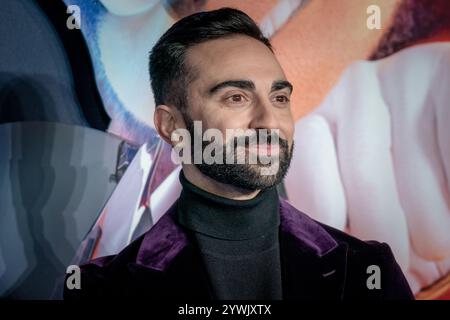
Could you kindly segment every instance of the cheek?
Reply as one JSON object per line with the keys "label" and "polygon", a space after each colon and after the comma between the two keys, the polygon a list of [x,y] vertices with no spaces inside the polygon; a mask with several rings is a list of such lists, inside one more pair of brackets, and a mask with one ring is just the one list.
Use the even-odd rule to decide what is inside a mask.
{"label": "cheek", "polygon": [[226,110],[216,109],[215,111],[210,113],[206,116],[204,118],[210,128],[215,128],[221,130],[225,135],[226,129],[247,129],[250,121],[249,121],[244,113],[238,114],[235,112],[227,112]]}
{"label": "cheek", "polygon": [[295,128],[295,123],[293,118],[291,114],[290,114],[282,116],[279,121],[281,137],[287,140],[291,143],[293,140]]}

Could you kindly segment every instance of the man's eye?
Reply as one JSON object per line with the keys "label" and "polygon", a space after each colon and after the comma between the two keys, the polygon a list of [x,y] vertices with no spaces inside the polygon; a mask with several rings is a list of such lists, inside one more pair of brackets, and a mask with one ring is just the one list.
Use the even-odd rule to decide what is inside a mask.
{"label": "man's eye", "polygon": [[275,97],[275,101],[281,103],[288,103],[290,101],[288,97],[284,95],[279,95]]}
{"label": "man's eye", "polygon": [[238,104],[246,102],[246,100],[244,96],[240,94],[235,94],[230,96],[226,99],[226,101],[231,103]]}

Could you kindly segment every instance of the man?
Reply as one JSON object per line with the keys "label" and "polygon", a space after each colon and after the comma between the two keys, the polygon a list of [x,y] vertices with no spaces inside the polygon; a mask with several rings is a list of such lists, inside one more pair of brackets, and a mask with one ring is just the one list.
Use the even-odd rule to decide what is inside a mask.
{"label": "man", "polygon": [[[150,71],[156,107],[154,118],[155,127],[162,138],[176,148],[181,144],[195,162],[183,161],[180,177],[183,189],[178,201],[152,228],[117,255],[97,259],[82,267],[81,289],[65,289],[65,298],[126,297],[204,299],[412,299],[412,294],[400,269],[387,245],[374,242],[363,242],[313,220],[278,197],[276,186],[285,176],[292,156],[294,127],[289,100],[292,88],[274,55],[270,44],[253,21],[241,11],[226,8],[218,10],[194,14],[178,21],[159,39],[150,56]],[[244,163],[196,161],[198,150],[195,140],[211,129],[227,137],[222,142],[216,134],[213,142],[216,157],[220,153],[223,159],[231,154],[237,159],[244,154]],[[227,130],[269,131],[270,135],[264,141],[259,134],[254,145],[250,136],[243,146],[239,141],[240,134],[227,136]],[[187,129],[194,141],[177,140],[178,135]],[[205,156],[210,145],[202,142],[199,154]],[[256,154],[258,162],[250,162],[251,156]],[[262,170],[276,167],[272,173]],[[264,157],[271,159],[269,163],[263,161]],[[199,122],[203,128],[197,131]]]}

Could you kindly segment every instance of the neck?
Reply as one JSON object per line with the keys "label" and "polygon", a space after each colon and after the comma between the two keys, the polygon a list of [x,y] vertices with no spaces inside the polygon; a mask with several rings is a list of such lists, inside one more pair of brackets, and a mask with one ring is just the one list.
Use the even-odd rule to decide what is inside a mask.
{"label": "neck", "polygon": [[258,193],[254,198],[245,200],[237,200],[223,197],[209,192],[200,188],[189,181],[182,170],[179,177],[182,188],[180,196],[177,202],[177,219],[180,224],[197,233],[223,240],[243,240],[254,239],[278,228],[280,220],[279,215],[279,200],[277,190],[275,187],[264,190]]}
{"label": "neck", "polygon": [[246,200],[254,198],[261,190],[248,190],[240,188],[227,184],[222,183],[215,180],[205,175],[201,172],[192,164],[188,165],[184,164],[183,167],[183,171],[184,175],[188,181],[199,188],[216,195],[226,198],[236,200]]}

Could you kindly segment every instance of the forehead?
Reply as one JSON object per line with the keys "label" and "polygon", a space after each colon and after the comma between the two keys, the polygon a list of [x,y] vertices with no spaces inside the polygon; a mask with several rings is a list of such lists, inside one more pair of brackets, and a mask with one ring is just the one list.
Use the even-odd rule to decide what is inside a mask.
{"label": "forehead", "polygon": [[196,73],[198,80],[208,82],[233,79],[245,79],[257,81],[257,79],[271,81],[285,79],[285,75],[275,56],[269,48],[261,42],[248,36],[237,35],[233,36],[211,40],[191,47],[187,52],[186,59],[188,66],[193,67]]}

